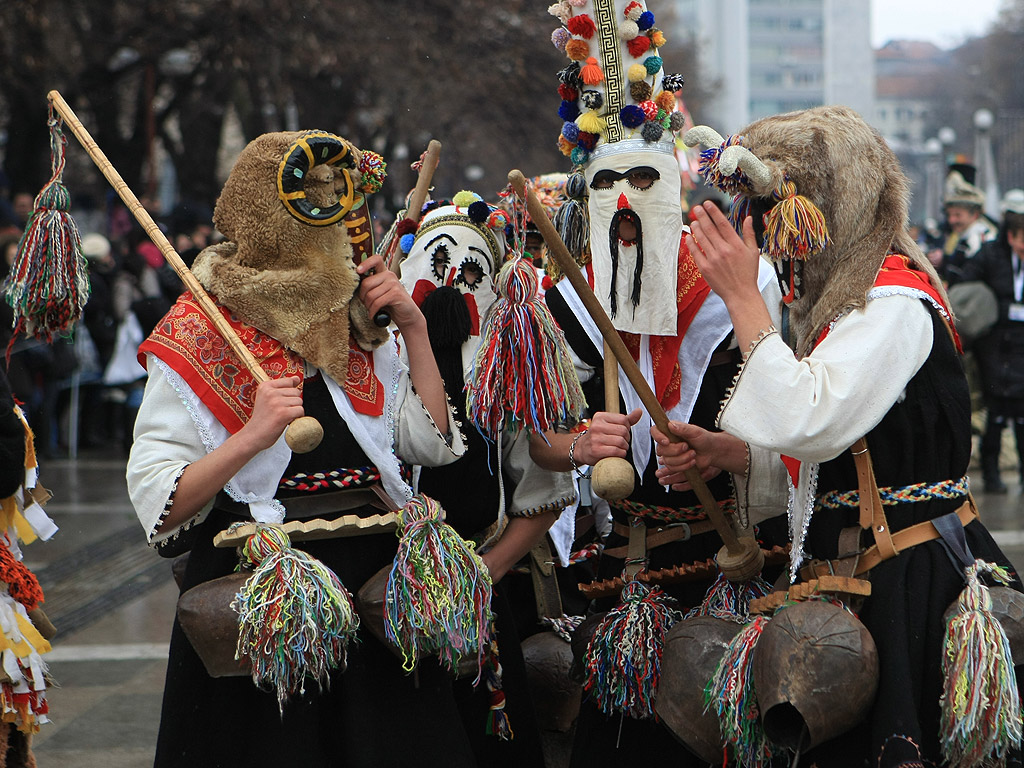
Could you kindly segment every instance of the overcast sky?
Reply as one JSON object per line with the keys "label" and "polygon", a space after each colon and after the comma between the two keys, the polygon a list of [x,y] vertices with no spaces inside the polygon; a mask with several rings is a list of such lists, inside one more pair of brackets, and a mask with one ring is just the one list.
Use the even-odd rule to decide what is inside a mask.
{"label": "overcast sky", "polygon": [[872,12],[872,26],[871,37],[873,46],[877,48],[892,39],[928,40],[945,49],[956,47],[968,37],[984,34],[996,19],[1004,0],[899,0],[871,0]]}

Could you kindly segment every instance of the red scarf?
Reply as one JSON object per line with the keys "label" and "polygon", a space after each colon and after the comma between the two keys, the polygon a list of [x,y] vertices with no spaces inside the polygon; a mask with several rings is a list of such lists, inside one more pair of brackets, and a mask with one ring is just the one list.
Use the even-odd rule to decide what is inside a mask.
{"label": "red scarf", "polygon": [[[139,348],[139,361],[145,366],[145,353],[151,353],[180,375],[221,424],[234,435],[251,417],[258,382],[239,360],[228,344],[212,324],[191,293],[185,292]],[[302,358],[268,335],[234,317],[227,308],[217,305],[222,314],[270,378],[297,376],[302,387],[304,368]],[[356,411],[373,415],[383,414],[384,389],[373,373],[373,358],[350,340],[348,374],[344,387]]]}

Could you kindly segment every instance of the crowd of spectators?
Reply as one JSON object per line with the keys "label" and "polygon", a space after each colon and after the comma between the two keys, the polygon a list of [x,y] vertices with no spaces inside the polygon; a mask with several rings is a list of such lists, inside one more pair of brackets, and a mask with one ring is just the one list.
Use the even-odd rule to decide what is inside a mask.
{"label": "crowd of spectators", "polygon": [[[13,309],[4,301],[0,301],[0,348],[9,355],[6,371],[15,397],[23,403],[36,436],[37,450],[43,456],[69,455],[81,448],[101,447],[126,453],[131,444],[135,412],[141,400],[145,372],[135,359],[135,349],[183,290],[182,283],[159,251],[115,196],[98,205],[85,194],[73,197],[71,213],[79,229],[91,290],[82,318],[71,336],[50,344],[22,335],[12,338]],[[167,216],[153,215],[187,265],[215,237],[209,205],[181,203]],[[6,280],[17,253],[18,244],[33,208],[34,196],[27,192],[9,192],[0,178],[0,284]]]}

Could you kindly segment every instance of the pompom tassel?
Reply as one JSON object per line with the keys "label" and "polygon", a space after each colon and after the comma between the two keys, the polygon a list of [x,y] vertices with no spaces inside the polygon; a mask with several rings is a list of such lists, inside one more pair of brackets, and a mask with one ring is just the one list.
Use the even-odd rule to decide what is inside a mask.
{"label": "pompom tassel", "polygon": [[806,197],[797,194],[793,182],[785,181],[782,190],[774,194],[780,200],[765,217],[765,232],[763,254],[772,259],[796,258],[803,259],[820,252],[831,243],[824,216],[818,207]]}
{"label": "pompom tassel", "polygon": [[69,213],[71,203],[70,194],[62,182],[67,140],[60,129],[60,120],[53,118],[52,111],[49,119],[52,177],[35,199],[34,208],[18,245],[15,261],[5,287],[6,299],[14,311],[15,331],[12,342],[21,331],[49,342],[56,336],[68,335],[81,316],[90,292],[87,264],[81,250],[81,239],[77,226]]}
{"label": "pompom tassel", "polygon": [[467,399],[467,416],[487,435],[496,440],[503,433],[515,434],[524,429],[531,433],[543,433],[561,422],[577,422],[585,405],[585,399],[569,353],[564,335],[538,294],[538,275],[530,260],[516,257],[503,266],[496,279],[498,299],[492,307],[474,363]]}
{"label": "pompom tassel", "polygon": [[739,764],[747,768],[764,768],[772,755],[769,743],[760,722],[760,717],[753,685],[752,660],[754,649],[768,619],[760,615],[738,633],[723,656],[714,674],[705,689],[705,709],[714,708],[718,716],[723,740],[732,747]]}
{"label": "pompom tassel", "polygon": [[442,665],[454,674],[462,658],[476,657],[479,679],[490,638],[492,622],[491,603],[492,587],[489,572],[472,546],[444,521],[444,510],[437,501],[418,494],[401,509],[399,527],[400,543],[385,589],[384,615],[386,637],[402,652],[404,669],[412,672],[421,657],[436,653]]}
{"label": "pompom tassel", "polygon": [[503,741],[511,741],[514,737],[508,714],[505,710],[505,695],[503,689],[502,678],[503,670],[501,666],[496,641],[492,638],[489,645],[485,669],[485,679],[489,697],[489,710],[485,727],[487,734],[496,736]]}
{"label": "pompom tassel", "polygon": [[979,768],[1003,763],[1010,749],[1019,747],[1022,736],[1020,701],[1009,642],[999,621],[991,612],[992,603],[989,589],[979,578],[979,571],[989,572],[997,580],[1007,585],[1010,580],[1005,568],[979,560],[966,571],[967,585],[959,597],[957,609],[947,622],[943,658],[944,692],[941,698],[940,739],[945,759],[952,768]]}
{"label": "pompom tassel", "polygon": [[239,614],[239,636],[235,657],[251,660],[253,681],[257,686],[275,690],[282,715],[285,701],[297,692],[304,693],[306,676],[315,680],[321,688],[329,685],[329,671],[346,665],[347,646],[360,624],[351,596],[333,572],[319,560],[291,546],[289,538],[279,527],[259,526],[259,531],[248,539],[242,550],[243,559],[256,567],[231,605]]}
{"label": "pompom tassel", "polygon": [[[571,256],[578,265],[582,265],[585,261],[589,251],[590,233],[590,226],[586,199],[579,200],[570,198],[561,205],[555,215],[553,222],[558,232]],[[554,263],[553,259],[549,262]]]}
{"label": "pompom tassel", "polygon": [[622,602],[608,613],[598,626],[587,647],[586,658],[587,678],[583,688],[590,692],[599,708],[606,714],[621,712],[635,719],[648,719],[654,717],[654,700],[660,675],[660,666],[665,636],[681,615],[671,606],[675,601],[656,585],[652,587],[634,578],[626,584],[622,594]]}
{"label": "pompom tassel", "polygon": [[759,576],[751,580],[740,583],[733,583],[720,572],[716,580],[709,588],[702,603],[686,614],[685,618],[700,616],[710,616],[743,624],[749,623],[749,605],[751,601],[766,596],[772,592],[772,585]]}

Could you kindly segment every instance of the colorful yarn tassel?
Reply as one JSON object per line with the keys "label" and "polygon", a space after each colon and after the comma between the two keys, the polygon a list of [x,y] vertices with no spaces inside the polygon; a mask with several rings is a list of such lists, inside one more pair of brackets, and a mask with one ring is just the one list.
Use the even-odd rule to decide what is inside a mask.
{"label": "colorful yarn tassel", "polygon": [[622,602],[608,613],[598,626],[587,647],[585,690],[590,691],[598,707],[607,714],[621,712],[635,719],[654,718],[654,701],[659,678],[664,639],[670,628],[681,616],[673,607],[674,600],[658,587],[633,579],[626,584],[622,594]]}
{"label": "colorful yarn tassel", "polygon": [[730,645],[705,689],[705,709],[714,708],[718,716],[723,740],[732,747],[739,764],[747,768],[764,768],[772,755],[769,743],[760,723],[759,712],[753,685],[752,664],[752,655],[767,620],[765,616],[759,616],[738,633]]}
{"label": "colorful yarn tassel", "polygon": [[577,421],[586,403],[563,333],[538,295],[538,279],[536,270],[527,258],[515,258],[504,265],[496,279],[498,298],[491,310],[475,360],[467,398],[467,415],[489,438],[497,440],[503,432],[515,434],[524,429],[532,433],[542,433],[560,423]]}
{"label": "colorful yarn tassel", "polygon": [[702,603],[686,614],[685,618],[700,616],[710,616],[743,624],[749,623],[749,605],[751,601],[766,596],[772,592],[772,585],[759,576],[751,580],[737,584],[730,581],[720,572],[716,580],[709,588]]}
{"label": "colorful yarn tassel", "polygon": [[[581,266],[589,255],[590,231],[589,216],[587,210],[587,188],[585,179],[582,173],[573,173],[567,180],[565,187],[566,199],[558,209],[553,220],[554,225],[571,256]],[[550,259],[548,267],[550,271],[555,264],[554,259]],[[550,273],[553,279],[561,276],[560,271],[557,275]]]}
{"label": "colorful yarn tassel", "polygon": [[500,663],[499,655],[496,641],[492,638],[489,644],[485,668],[485,678],[487,689],[489,693],[489,710],[486,725],[486,734],[495,736],[504,741],[512,740],[514,736],[508,714],[505,710],[505,695],[503,690],[502,679],[503,670]]}
{"label": "colorful yarn tassel", "polygon": [[35,199],[34,208],[19,243],[15,260],[5,286],[6,300],[13,309],[15,330],[11,343],[23,332],[49,342],[56,336],[68,334],[81,316],[90,292],[86,261],[82,254],[79,231],[69,212],[71,203],[69,192],[62,182],[67,140],[60,129],[61,121],[53,117],[52,108],[49,121],[52,177]]}
{"label": "colorful yarn tassel", "polygon": [[405,671],[412,671],[421,657],[435,653],[444,667],[454,673],[463,657],[476,657],[479,681],[489,642],[492,623],[490,575],[471,543],[462,539],[454,529],[444,522],[444,510],[437,501],[418,494],[399,513],[399,546],[385,589],[384,615],[386,637],[402,652]]}
{"label": "colorful yarn tassel", "polygon": [[275,690],[282,714],[285,701],[297,692],[304,693],[306,676],[316,680],[321,688],[329,684],[329,671],[346,666],[347,646],[359,626],[351,595],[327,566],[301,550],[292,548],[289,538],[279,527],[259,526],[259,531],[248,539],[242,550],[243,558],[256,568],[231,605],[239,614],[239,635],[235,657],[251,660],[253,681],[258,686]]}
{"label": "colorful yarn tassel", "polygon": [[698,167],[698,172],[709,185],[718,187],[728,194],[735,195],[744,187],[749,185],[749,180],[746,175],[741,169],[737,169],[732,176],[725,176],[721,171],[719,164],[721,155],[725,148],[738,144],[742,144],[742,135],[730,135],[720,146],[707,148],[701,152]]}
{"label": "colorful yarn tassel", "polygon": [[1020,746],[1022,735],[1020,700],[1009,643],[1000,622],[991,612],[992,603],[989,588],[979,579],[980,571],[988,572],[998,581],[1008,585],[1010,576],[1004,568],[980,560],[966,570],[967,584],[958,599],[957,611],[947,621],[943,663],[944,692],[941,698],[940,738],[945,759],[952,768],[971,768],[1002,764],[1010,749]]}
{"label": "colorful yarn tassel", "polygon": [[818,207],[806,197],[797,194],[794,184],[788,180],[783,182],[781,189],[774,192],[773,196],[779,200],[765,216],[765,233],[762,253],[772,260],[791,259],[803,259],[820,252],[831,243],[824,216]]}

